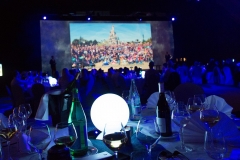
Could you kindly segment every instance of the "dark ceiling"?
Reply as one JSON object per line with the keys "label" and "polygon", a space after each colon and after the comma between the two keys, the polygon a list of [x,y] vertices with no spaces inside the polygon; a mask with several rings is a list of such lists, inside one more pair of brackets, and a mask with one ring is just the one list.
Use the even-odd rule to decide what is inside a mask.
{"label": "dark ceiling", "polygon": [[[6,13],[15,15],[20,14],[36,14],[40,15],[44,14],[53,15],[57,15],[76,14],[84,12],[88,14],[92,13],[94,15],[100,14],[101,15],[101,11],[110,16],[114,16],[118,15],[123,16],[135,15],[136,13],[145,16],[159,16],[173,14],[178,14],[185,11],[189,8],[193,7],[198,4],[199,4],[198,0],[74,0],[70,1],[64,0],[57,0],[53,1],[45,0],[41,0],[35,1],[31,0],[19,1],[4,0],[0,2],[1,11],[4,15]],[[204,3],[210,0],[201,0],[201,3]],[[212,3],[216,0],[211,0]]]}

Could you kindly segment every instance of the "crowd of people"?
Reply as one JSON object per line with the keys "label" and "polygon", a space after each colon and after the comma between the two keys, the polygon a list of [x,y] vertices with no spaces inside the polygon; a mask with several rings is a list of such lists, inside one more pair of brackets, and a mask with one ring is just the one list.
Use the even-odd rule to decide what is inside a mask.
{"label": "crowd of people", "polygon": [[100,63],[103,65],[109,66],[112,64],[117,64],[121,65],[128,64],[140,64],[144,62],[149,62],[153,60],[153,55],[152,46],[151,42],[137,43],[131,42],[133,43],[123,43],[123,42],[119,44],[105,45],[82,45],[84,46],[76,45],[71,44],[71,48],[72,62],[73,62],[72,67],[87,66],[95,66],[95,63]]}
{"label": "crowd of people", "polygon": [[[161,71],[154,68],[154,62],[150,61],[149,64],[149,68],[145,72],[145,77],[143,80],[141,73],[142,69],[136,66],[133,69],[125,67],[123,68],[113,69],[113,67],[109,67],[107,74],[101,69],[96,69],[92,68],[91,70],[85,69],[86,68],[81,69],[81,74],[78,83],[79,93],[82,100],[87,106],[92,104],[95,99],[99,96],[106,93],[114,93],[120,96],[125,90],[129,90],[130,86],[130,79],[141,79],[144,83],[138,87],[142,103],[146,103],[149,96],[153,93],[158,91],[158,83],[162,81],[165,85],[165,90],[174,90],[174,88],[180,84],[189,82],[197,84],[212,84],[227,85],[239,87],[240,79],[240,63],[235,63],[229,60],[222,61],[222,64],[212,58],[206,65],[202,64],[198,61],[195,61],[190,67],[184,62],[173,62],[171,59],[162,65]],[[40,72],[24,72],[21,74],[17,71],[11,83],[11,85],[19,84],[23,86],[30,83],[43,83],[48,75]],[[79,71],[76,69],[71,69],[63,68],[60,77],[56,78],[58,82],[59,88],[64,90],[67,86],[74,78],[75,74]]]}

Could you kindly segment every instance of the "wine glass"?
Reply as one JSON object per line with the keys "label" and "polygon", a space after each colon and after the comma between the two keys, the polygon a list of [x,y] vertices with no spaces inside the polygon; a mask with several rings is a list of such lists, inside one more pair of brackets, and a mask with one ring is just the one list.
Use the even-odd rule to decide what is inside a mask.
{"label": "wine glass", "polygon": [[196,111],[201,109],[202,107],[202,102],[200,98],[198,97],[192,97],[190,98],[189,98],[187,103],[187,107],[190,113],[192,113],[196,112]]}
{"label": "wine glass", "polygon": [[153,120],[148,119],[147,121],[145,118],[143,118],[139,120],[137,126],[136,133],[136,137],[140,143],[144,145],[145,146],[148,153],[148,159],[151,159],[151,154],[152,144],[157,140],[155,139],[146,133],[148,133],[146,126],[151,126],[149,125],[153,124]]}
{"label": "wine glass", "polygon": [[168,103],[171,110],[174,108],[175,100],[175,96],[173,91],[170,91],[168,90],[164,92],[165,94],[166,100]]}
{"label": "wine glass", "polygon": [[175,107],[172,112],[172,116],[171,117],[174,123],[180,127],[180,132],[179,130],[180,136],[181,144],[180,146],[176,146],[176,149],[181,152],[191,152],[193,149],[190,147],[185,145],[183,137],[183,132],[184,128],[188,123],[191,117],[190,112],[189,114],[188,110],[183,102],[177,102],[177,105]]}
{"label": "wine glass", "polygon": [[10,160],[12,160],[10,152],[10,141],[13,137],[15,135],[16,131],[15,123],[13,122],[12,117],[14,115],[10,114],[8,118],[8,127],[6,128],[2,128],[2,120],[1,123],[1,127],[0,134],[1,138],[2,138],[7,141],[7,153],[8,154],[4,155],[3,159]]}
{"label": "wine glass", "polygon": [[115,159],[118,159],[118,152],[123,145],[126,144],[127,140],[128,140],[125,129],[121,122],[110,122],[106,123],[104,128],[103,135],[103,141],[107,147],[113,151],[114,151],[115,157]]}
{"label": "wine glass", "polygon": [[204,94],[195,94],[194,97],[195,99],[197,97],[201,99],[201,101],[202,107],[206,102],[206,95]]}
{"label": "wine glass", "polygon": [[32,112],[31,105],[27,103],[28,104],[21,104],[18,109],[18,113],[19,117],[21,117],[24,121],[24,128],[22,129],[27,130],[27,119],[31,116]]}
{"label": "wine glass", "polygon": [[[45,159],[45,156],[43,155],[43,151],[47,148],[51,141],[51,136],[50,131],[48,125],[42,123],[40,124],[36,124],[32,125],[27,133],[28,137],[27,141],[30,146],[33,147],[38,154],[38,159],[41,160]],[[32,157],[32,159],[35,159],[37,157]]]}
{"label": "wine glass", "polygon": [[30,104],[28,103],[24,104],[21,104],[19,107],[19,112],[21,107],[26,109],[25,110],[24,112],[27,118],[29,118],[30,117],[32,113],[32,109]]}
{"label": "wine glass", "polygon": [[122,93],[122,97],[128,104],[129,91],[130,90],[124,90]]}
{"label": "wine glass", "polygon": [[219,112],[216,106],[217,105],[205,105],[200,111],[200,120],[206,124],[211,131],[212,131],[212,127],[220,120],[220,117]]}
{"label": "wine glass", "polygon": [[210,131],[205,131],[204,148],[205,152],[209,155],[208,156],[214,159],[219,160],[224,158],[224,154],[226,153],[227,149],[227,148],[224,137],[222,132],[218,132],[215,134],[214,134]]}
{"label": "wine glass", "polygon": [[54,136],[54,141],[56,145],[64,145],[69,148],[72,146],[78,137],[77,134],[75,127],[73,123],[63,122],[61,122],[57,124],[55,129]]}

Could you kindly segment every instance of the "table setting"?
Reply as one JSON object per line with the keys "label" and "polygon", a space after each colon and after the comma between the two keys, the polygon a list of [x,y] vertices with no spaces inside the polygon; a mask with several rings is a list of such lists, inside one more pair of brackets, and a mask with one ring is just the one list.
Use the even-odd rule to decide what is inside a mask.
{"label": "table setting", "polygon": [[[116,146],[117,147],[118,159],[140,159],[143,157],[146,159],[170,159],[172,158],[198,160],[204,159],[220,159],[229,160],[239,158],[240,152],[240,134],[237,125],[231,116],[230,117],[232,108],[224,100],[218,101],[218,96],[209,96],[204,103],[208,103],[212,105],[217,103],[218,115],[216,122],[211,128],[201,119],[201,110],[197,110],[189,115],[185,116],[185,114],[175,114],[181,117],[176,117],[176,121],[172,114],[172,136],[168,137],[164,137],[160,136],[158,127],[156,123],[156,106],[141,106],[141,116],[140,120],[129,120],[127,115],[125,118],[124,124],[117,128],[119,133],[125,133],[125,138],[121,139],[121,143]],[[40,134],[42,138],[48,137],[50,138],[43,148],[34,149],[34,142],[29,141],[31,127],[34,128],[34,124],[40,125],[43,121],[36,120],[31,126],[22,132],[20,132],[10,139],[10,150],[14,150],[11,154],[12,159],[31,159],[31,157],[38,157],[38,153],[45,154],[45,158],[49,152],[50,155],[56,154],[56,151],[63,151],[67,153],[70,152],[66,150],[69,146],[62,148],[55,145],[59,143],[56,140],[56,130],[61,130],[60,137],[63,137],[67,132],[66,130],[58,129],[49,125],[44,128],[48,128],[45,133],[50,133],[48,134]],[[112,142],[107,139],[107,135],[112,135],[107,133],[107,129],[101,129],[103,130],[93,130],[96,135],[95,131],[102,133],[102,139],[90,136],[90,132],[88,133],[89,137],[88,142],[88,150],[86,155],[82,157],[73,158],[71,159],[83,160],[91,158],[99,159],[95,157],[112,157],[117,156]],[[110,101],[108,105],[104,99],[104,107],[108,106],[112,108],[111,112],[108,113],[112,116],[105,116],[112,119],[116,117],[120,118],[119,114],[120,112],[125,115],[121,109],[115,113],[116,109],[114,109]],[[8,118],[0,114],[3,128],[8,127]],[[220,143],[222,147],[212,150],[213,139]],[[175,106],[172,110],[173,114],[177,104],[178,108],[177,111],[181,111],[180,102],[173,102]],[[101,109],[98,104],[93,104],[92,108],[97,108],[98,116]],[[129,107],[122,102],[115,106],[118,108],[123,107]],[[6,143],[3,143],[3,152],[6,152],[7,147]],[[94,120],[94,122],[99,122],[99,117],[98,119]],[[184,122],[181,120],[184,115]],[[34,136],[38,137],[39,133]],[[181,148],[185,148],[185,150],[181,150]],[[214,158],[217,154],[218,158]]]}

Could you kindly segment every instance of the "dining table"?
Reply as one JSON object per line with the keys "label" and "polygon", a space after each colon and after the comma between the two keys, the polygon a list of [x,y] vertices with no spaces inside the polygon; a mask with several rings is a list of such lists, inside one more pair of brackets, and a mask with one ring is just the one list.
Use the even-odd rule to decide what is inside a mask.
{"label": "dining table", "polygon": [[[176,150],[176,146],[180,145],[180,140],[178,132],[180,128],[176,124],[172,123],[173,136],[169,137],[160,137],[158,133],[155,132],[155,128],[154,119],[156,118],[155,113],[155,109],[151,108],[145,108],[142,112],[142,118],[143,118],[152,123],[146,123],[145,130],[144,134],[148,134],[157,141],[157,145],[152,149],[152,159],[157,160],[160,152],[166,150],[172,153]],[[138,151],[144,151],[146,150],[145,146],[140,143],[137,138],[135,133],[138,121],[131,121],[129,120],[126,127],[127,127],[126,131],[128,136],[128,141],[119,151],[121,154],[130,159],[131,153]],[[85,160],[89,155],[89,157],[95,154],[108,153],[106,154],[114,155],[114,152],[105,145],[102,140],[97,139],[93,135],[97,129],[92,126],[87,126],[93,128],[88,132],[89,138],[88,136],[89,151],[86,156],[82,157],[72,158],[75,160]],[[193,151],[189,152],[181,153],[190,160],[212,160],[208,155],[204,149],[204,142],[196,142],[186,141],[185,144],[192,147]],[[239,159],[240,155],[240,144],[235,146],[231,145],[227,145],[227,150],[224,156],[223,160],[230,160]],[[31,150],[28,152],[24,152],[19,154],[13,154],[16,152],[11,152],[14,160],[23,160],[30,159],[33,155],[38,154]],[[238,118],[234,118],[233,121],[236,122],[236,127],[239,127],[240,121]],[[16,143],[11,145],[11,151],[16,151],[17,146]],[[45,151],[45,154],[54,144],[53,140],[49,145]],[[52,137],[54,133],[54,127],[49,124]],[[3,148],[3,152],[7,151],[6,150],[6,144]],[[25,145],[28,143],[24,143]],[[26,135],[25,138],[26,141]]]}

